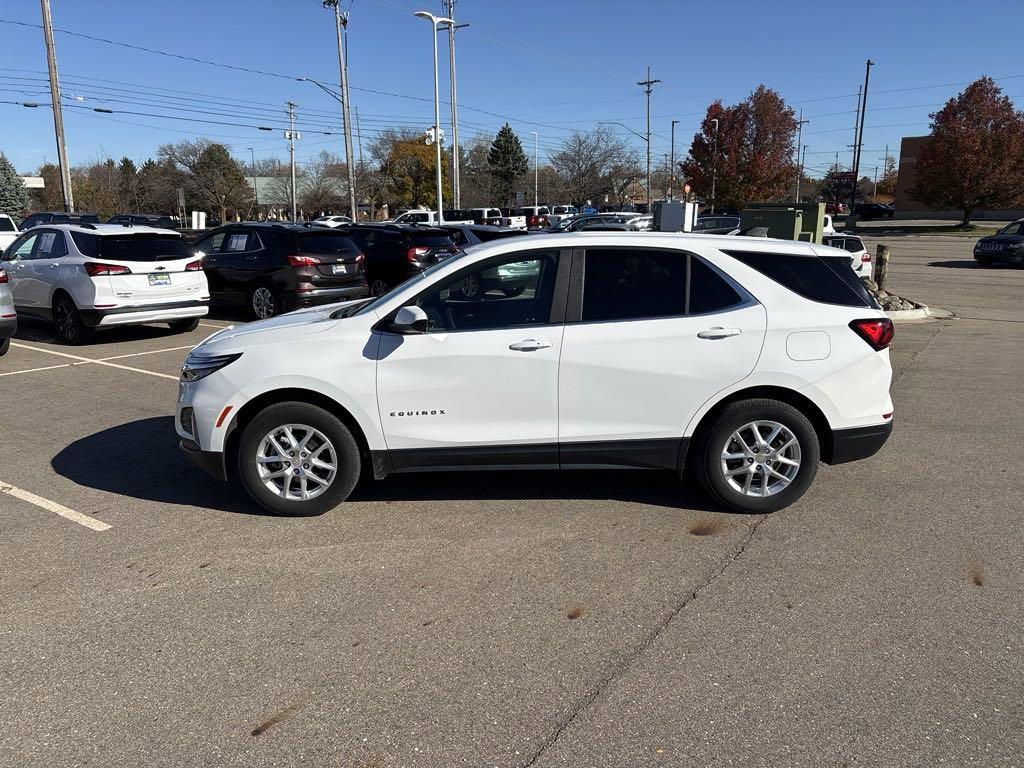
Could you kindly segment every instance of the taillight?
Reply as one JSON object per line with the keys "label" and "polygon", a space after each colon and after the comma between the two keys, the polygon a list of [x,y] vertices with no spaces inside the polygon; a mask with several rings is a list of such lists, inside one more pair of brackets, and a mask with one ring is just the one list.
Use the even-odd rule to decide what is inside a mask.
{"label": "taillight", "polygon": [[9,282],[8,275],[4,269],[0,269],[0,284]]}
{"label": "taillight", "polygon": [[861,259],[862,263],[869,263],[873,260],[870,254],[866,252],[865,252],[861,255]]}
{"label": "taillight", "polygon": [[529,226],[537,226],[538,222],[538,217],[536,216],[531,216],[529,219]]}
{"label": "taillight", "polygon": [[362,271],[364,268],[365,260],[365,256],[362,252],[358,252],[355,258],[355,262],[357,266],[357,271]]}
{"label": "taillight", "polygon": [[422,257],[427,255],[431,250],[427,247],[412,247],[407,250],[407,260],[410,262],[416,262]]}
{"label": "taillight", "polygon": [[90,277],[101,276],[130,274],[131,270],[127,267],[122,265],[110,264],[94,262],[86,262],[84,266],[87,273]]}
{"label": "taillight", "polygon": [[286,257],[289,264],[294,267],[303,266],[314,266],[320,263],[318,259],[310,256],[295,254],[293,254]]}
{"label": "taillight", "polygon": [[202,260],[197,260],[187,263],[185,267],[185,271],[202,271]]}
{"label": "taillight", "polygon": [[894,327],[890,318],[873,318],[850,321],[849,327],[877,351],[885,350],[891,343],[894,336]]}

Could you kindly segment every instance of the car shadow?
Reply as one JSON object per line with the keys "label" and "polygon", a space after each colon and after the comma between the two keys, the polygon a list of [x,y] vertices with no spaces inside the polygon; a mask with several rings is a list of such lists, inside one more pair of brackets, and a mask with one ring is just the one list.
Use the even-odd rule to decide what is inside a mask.
{"label": "car shadow", "polygon": [[970,269],[989,270],[1002,268],[1019,269],[1017,265],[1006,263],[992,263],[991,265],[983,267],[972,259],[968,260],[955,260],[937,261],[929,262],[927,266],[945,268]]}
{"label": "car shadow", "polygon": [[[59,474],[80,485],[136,499],[219,510],[234,513],[258,515],[269,514],[256,505],[237,484],[222,484],[191,464],[178,448],[171,415],[138,420],[106,429],[73,442],[54,457],[50,465]],[[473,500],[614,500],[676,509],[721,512],[693,483],[682,484],[672,472],[636,471],[523,471],[501,472],[457,472],[393,475],[381,481],[362,481],[351,500],[367,502]],[[111,472],[111,467],[124,467],[127,471]]]}
{"label": "car shadow", "polygon": [[[126,342],[182,337],[182,333],[172,330],[165,325],[154,324],[152,325],[136,325],[105,329],[98,333],[90,340],[89,344],[75,349],[85,349],[91,346],[101,346]],[[63,345],[58,338],[52,324],[33,318],[19,317],[15,340],[22,341]]]}

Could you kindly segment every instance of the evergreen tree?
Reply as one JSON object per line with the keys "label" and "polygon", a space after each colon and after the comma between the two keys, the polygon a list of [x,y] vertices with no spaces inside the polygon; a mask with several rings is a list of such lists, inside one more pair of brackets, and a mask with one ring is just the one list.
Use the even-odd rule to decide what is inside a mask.
{"label": "evergreen tree", "polygon": [[118,165],[118,182],[119,202],[122,213],[135,212],[140,212],[140,199],[138,185],[138,174],[136,165],[129,157],[123,157]]}
{"label": "evergreen tree", "polygon": [[5,213],[15,220],[19,220],[28,212],[30,204],[28,192],[21,177],[17,173],[5,154],[0,153],[0,212]]}
{"label": "evergreen tree", "polygon": [[525,174],[529,167],[528,162],[519,139],[507,122],[499,131],[491,144],[488,156],[488,166],[494,181],[494,187],[496,194],[501,198],[495,202],[508,203],[512,195],[512,188],[515,181]]}

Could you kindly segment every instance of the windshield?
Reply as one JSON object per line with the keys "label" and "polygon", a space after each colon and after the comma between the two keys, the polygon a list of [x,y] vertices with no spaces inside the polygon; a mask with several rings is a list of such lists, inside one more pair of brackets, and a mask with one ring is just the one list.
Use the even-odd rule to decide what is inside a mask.
{"label": "windshield", "polygon": [[0,216],[0,231],[8,232],[15,231],[14,223],[9,217],[5,216]]}
{"label": "windshield", "polygon": [[140,234],[117,236],[100,236],[72,230],[70,233],[80,252],[89,258],[103,258],[118,261],[153,262],[196,258],[195,251],[191,245],[182,238],[173,236]]}
{"label": "windshield", "polygon": [[998,234],[1005,235],[1024,235],[1024,221],[1017,221],[1019,222],[1014,222],[998,232]]}
{"label": "windshield", "polygon": [[324,255],[353,253],[358,250],[353,242],[348,236],[331,232],[323,233],[310,233],[299,234],[299,246],[300,252],[308,254],[320,254]]}
{"label": "windshield", "polygon": [[436,263],[416,274],[370,302],[360,305],[356,305],[358,311],[352,313],[361,315],[374,311],[380,306],[388,301],[394,295],[412,285],[422,281],[443,266],[450,264],[463,257],[466,252]]}

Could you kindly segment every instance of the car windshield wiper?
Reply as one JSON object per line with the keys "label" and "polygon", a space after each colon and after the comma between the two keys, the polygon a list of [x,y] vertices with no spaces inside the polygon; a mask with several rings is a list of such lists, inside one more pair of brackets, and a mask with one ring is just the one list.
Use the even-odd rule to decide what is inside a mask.
{"label": "car windshield wiper", "polygon": [[334,311],[329,317],[332,319],[337,319],[346,318],[351,316],[360,309],[374,300],[374,296],[359,302],[351,304]]}

